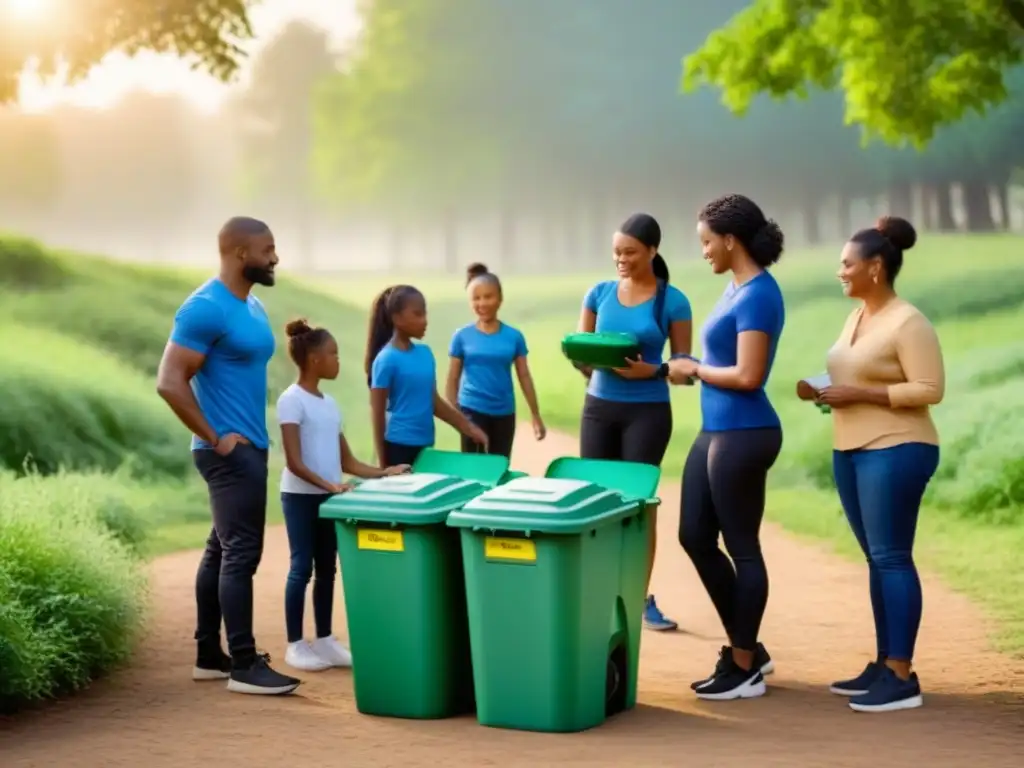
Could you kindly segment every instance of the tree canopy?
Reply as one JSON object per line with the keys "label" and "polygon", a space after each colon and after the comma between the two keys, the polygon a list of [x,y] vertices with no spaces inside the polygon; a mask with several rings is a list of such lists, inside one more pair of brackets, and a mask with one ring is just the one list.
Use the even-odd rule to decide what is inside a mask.
{"label": "tree canopy", "polygon": [[1007,99],[1006,73],[1024,60],[1024,0],[757,0],[717,31],[695,52],[683,59],[683,87],[689,91],[705,83],[721,90],[723,103],[736,114],[746,113],[757,94],[806,97],[812,90],[840,88],[845,93],[845,121],[862,126],[864,139],[878,137],[894,145],[909,141],[920,147],[930,142],[939,127],[955,123],[971,113],[981,114]]}
{"label": "tree canopy", "polygon": [[177,54],[224,81],[235,74],[244,56],[240,44],[253,36],[247,11],[253,0],[74,0],[63,3],[60,13],[46,25],[33,26],[5,18],[0,10],[0,103],[17,98],[19,77],[27,64],[34,63],[42,76],[51,75],[66,66],[69,80],[73,82],[83,77],[110,52],[119,51],[132,55],[142,50]]}

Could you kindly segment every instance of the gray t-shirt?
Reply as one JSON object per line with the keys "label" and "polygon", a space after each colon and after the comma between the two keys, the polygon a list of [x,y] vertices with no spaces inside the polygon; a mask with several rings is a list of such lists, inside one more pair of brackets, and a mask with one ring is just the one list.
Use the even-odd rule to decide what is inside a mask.
{"label": "gray t-shirt", "polygon": [[[306,467],[330,483],[341,483],[342,476],[339,438],[342,426],[342,417],[336,402],[329,394],[323,393],[322,397],[312,394],[294,383],[282,393],[277,402],[277,417],[279,424],[297,424],[299,428],[302,461]],[[325,494],[325,490],[300,479],[285,466],[281,478],[281,491],[286,493],[309,494]]]}

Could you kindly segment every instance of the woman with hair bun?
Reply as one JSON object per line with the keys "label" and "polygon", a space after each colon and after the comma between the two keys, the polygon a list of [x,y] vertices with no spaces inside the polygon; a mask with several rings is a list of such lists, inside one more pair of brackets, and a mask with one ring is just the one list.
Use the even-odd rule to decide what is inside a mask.
{"label": "woman with hair bun", "polygon": [[899,217],[884,216],[873,227],[856,232],[843,248],[838,275],[846,296],[859,301],[826,359],[830,384],[817,392],[802,391],[800,395],[831,407],[834,431],[833,470],[839,497],[852,530],[868,561],[870,592],[876,635],[876,655],[859,676],[832,684],[831,692],[850,698],[850,708],[864,712],[881,712],[921,707],[921,686],[911,665],[922,612],[922,591],[912,552],[921,500],[939,462],[939,439],[929,408],[941,402],[944,392],[944,368],[940,344],[934,328],[920,310],[898,296],[893,286],[903,264],[904,252],[915,246],[917,235],[911,223]]}
{"label": "woman with hair bun", "polygon": [[[514,368],[530,412],[535,439],[541,440],[546,436],[546,428],[540,414],[535,388],[527,361],[528,350],[524,336],[519,330],[499,320],[498,315],[503,299],[501,281],[483,263],[473,263],[467,269],[466,287],[476,321],[457,330],[452,337],[449,350],[450,361],[446,389],[446,398],[488,436],[487,452],[510,458],[516,427],[515,396],[511,373]],[[463,437],[462,452],[479,452],[483,449],[471,439]]]}
{"label": "woman with hair bun", "polygon": [[[670,378],[675,382],[700,380],[702,425],[684,464],[679,540],[692,561],[718,613],[728,637],[712,675],[691,685],[701,699],[723,700],[755,697],[765,694],[764,675],[773,671],[774,665],[758,636],[768,597],[768,576],[760,544],[760,528],[764,513],[767,476],[782,447],[781,423],[765,391],[785,321],[784,296],[768,268],[780,259],[784,245],[783,231],[749,197],[733,194],[714,199],[700,210],[697,229],[704,256],[716,274],[731,273],[732,279],[705,322],[702,333],[703,361],[681,359],[670,362]],[[729,556],[718,546],[720,533]]]}

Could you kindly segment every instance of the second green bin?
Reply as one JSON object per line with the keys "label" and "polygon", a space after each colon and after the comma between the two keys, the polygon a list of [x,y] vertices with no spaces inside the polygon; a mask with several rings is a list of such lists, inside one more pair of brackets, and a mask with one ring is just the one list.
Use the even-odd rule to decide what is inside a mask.
{"label": "second green bin", "polygon": [[473,690],[462,561],[458,533],[444,526],[449,513],[486,491],[484,484],[433,473],[415,473],[367,480],[348,493],[336,495],[321,506],[320,517],[335,521],[344,587],[357,709],[364,714],[421,719],[443,718],[473,711]]}
{"label": "second green bin", "polygon": [[548,732],[580,731],[600,724],[606,718],[610,687],[624,695],[630,687],[635,701],[635,680],[608,680],[611,665],[624,673],[638,653],[630,626],[638,595],[623,595],[622,563],[624,534],[643,514],[640,502],[585,481],[544,478],[519,478],[493,489],[449,515],[447,525],[461,529],[478,720],[482,725]]}

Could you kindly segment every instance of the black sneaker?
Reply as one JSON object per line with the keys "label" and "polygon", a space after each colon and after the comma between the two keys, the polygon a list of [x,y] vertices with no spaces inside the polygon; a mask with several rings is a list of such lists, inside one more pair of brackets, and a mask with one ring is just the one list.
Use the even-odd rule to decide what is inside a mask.
{"label": "black sneaker", "polygon": [[[705,678],[693,682],[690,686],[692,690],[696,690],[709,682],[726,669],[726,664],[732,661],[732,649],[727,646],[723,646],[720,651],[718,661],[712,674]],[[757,643],[754,658],[755,667],[765,676],[774,673],[774,663],[763,644]]]}
{"label": "black sneaker", "polygon": [[762,696],[766,693],[766,687],[762,673],[758,669],[744,670],[736,665],[730,653],[728,657],[723,657],[723,669],[708,682],[697,688],[695,692],[698,698],[705,700],[728,700],[754,698]]}
{"label": "black sneaker", "polygon": [[865,695],[873,684],[880,676],[884,669],[884,662],[880,658],[868,663],[863,672],[859,675],[851,679],[834,682],[828,690],[836,695],[852,697]]}
{"label": "black sneaker", "polygon": [[196,681],[223,680],[229,678],[232,666],[230,657],[218,648],[216,653],[198,653],[191,677]]}
{"label": "black sneaker", "polygon": [[265,654],[258,654],[250,666],[246,668],[237,667],[231,670],[227,686],[228,690],[233,692],[260,695],[278,695],[289,694],[296,690],[300,684],[300,680],[277,672],[269,666],[269,657]]}

